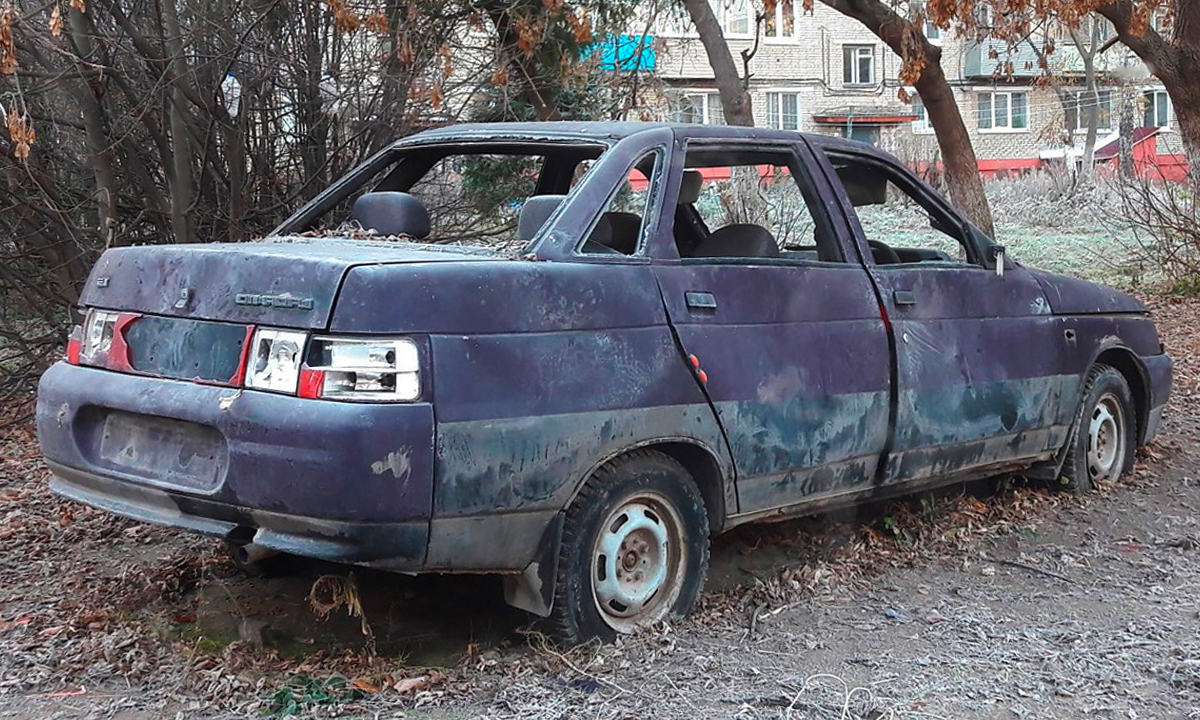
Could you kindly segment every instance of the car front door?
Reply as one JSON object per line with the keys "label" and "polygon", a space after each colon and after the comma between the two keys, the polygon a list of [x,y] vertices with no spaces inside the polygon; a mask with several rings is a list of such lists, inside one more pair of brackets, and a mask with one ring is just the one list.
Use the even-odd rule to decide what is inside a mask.
{"label": "car front door", "polygon": [[826,208],[834,201],[830,189],[812,182],[812,159],[804,145],[692,140],[688,142],[682,163],[676,156],[665,201],[673,204],[674,223],[665,223],[659,235],[668,256],[656,259],[654,267],[667,311],[684,353],[689,356],[726,433],[738,475],[737,492],[740,513],[758,513],[856,489],[872,482],[887,438],[890,379],[888,340],[869,275],[836,234]]}
{"label": "car front door", "polygon": [[1003,273],[996,272],[995,246],[950,209],[940,197],[900,166],[880,156],[839,146],[826,147],[823,168],[840,182],[834,183],[846,216],[875,279],[894,334],[897,390],[895,429],[883,482],[890,483],[971,473],[1045,457],[1062,444],[1068,428],[1060,423],[1059,409],[1066,376],[1053,369],[1063,337],[1038,282],[1026,271],[1008,261]]}

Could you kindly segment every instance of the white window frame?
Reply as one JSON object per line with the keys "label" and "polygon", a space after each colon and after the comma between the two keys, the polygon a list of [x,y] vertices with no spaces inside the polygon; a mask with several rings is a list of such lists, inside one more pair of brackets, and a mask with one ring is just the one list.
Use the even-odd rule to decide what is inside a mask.
{"label": "white window frame", "polygon": [[1173,32],[1174,28],[1175,18],[1171,18],[1171,24],[1167,24],[1168,7],[1160,6],[1152,13],[1150,25],[1153,30],[1161,35]]}
{"label": "white window frame", "polygon": [[924,36],[932,45],[941,46],[943,39],[943,31],[934,24],[927,15],[927,4],[926,0],[911,0],[908,4],[908,18],[915,23],[918,17],[922,17],[921,27],[921,31]]}
{"label": "white window frame", "polygon": [[914,89],[906,88],[912,99],[912,105],[913,113],[919,118],[911,122],[911,129],[914,134],[919,135],[930,135],[936,133],[928,118],[928,113],[927,109],[919,95]]}
{"label": "white window frame", "polygon": [[[1076,120],[1075,127],[1068,129],[1077,134],[1083,134],[1087,132],[1086,118],[1084,112],[1088,98],[1086,90],[1081,90],[1072,93]],[[1115,101],[1114,92],[1108,88],[1100,88],[1098,92],[1101,98],[1100,106],[1108,104],[1108,126],[1098,122],[1097,130],[1102,133],[1110,133],[1116,129],[1115,116]],[[1107,104],[1104,98],[1107,93]]]}
{"label": "white window frame", "polygon": [[[708,0],[726,38],[753,38],[755,29],[755,10],[752,0]],[[745,24],[745,31],[731,29],[730,20],[737,18],[736,6],[743,2],[742,20]]]}
{"label": "white window frame", "polygon": [[[763,91],[764,95],[766,111],[766,126],[776,129],[802,131],[804,127],[802,93],[801,89],[788,87],[774,87]],[[794,97],[796,104],[796,127],[792,128],[784,127],[783,118],[783,100],[784,96]],[[774,113],[772,111],[772,101],[778,103]]]}
{"label": "white window frame", "polygon": [[926,16],[923,23],[923,33],[930,44],[937,46],[941,46],[943,42],[943,33],[942,29],[936,26],[931,19]]}
{"label": "white window frame", "polygon": [[[977,132],[984,134],[1017,133],[1030,133],[1031,117],[1031,105],[1029,101],[1029,93],[1025,90],[1007,90],[979,89],[974,91],[976,106],[976,121],[975,125]],[[1023,96],[1025,127],[1012,127],[1014,96]],[[982,114],[981,109],[982,100],[985,95],[989,96],[989,103],[991,115],[991,125],[983,128],[979,123]],[[997,125],[997,99],[1004,97],[1005,117],[1005,125]]]}
{"label": "white window frame", "polygon": [[[803,0],[790,0],[792,4],[791,10],[792,20],[792,35],[768,35],[765,20],[761,39],[764,44],[794,44],[799,42],[799,21],[801,16],[800,9]],[[781,32],[784,27],[784,21],[786,13],[783,0],[777,0],[775,6],[775,21],[776,33]]]}
{"label": "white window frame", "polygon": [[[848,43],[842,45],[843,65],[843,83],[845,87],[859,88],[872,87],[878,85],[878,70],[876,58],[876,46],[872,44],[862,44]],[[870,57],[870,78],[865,81],[861,78],[861,60]],[[853,57],[853,62],[849,65],[851,81],[846,81],[848,55]]]}
{"label": "white window frame", "polygon": [[[700,109],[702,118],[701,125],[724,125],[725,123],[718,91],[699,89],[680,89],[674,94],[679,98],[700,98]],[[675,122],[675,109],[670,109],[669,119]],[[721,112],[720,122],[714,122],[716,112]]]}
{"label": "white window frame", "polygon": [[[1150,87],[1142,89],[1141,94],[1143,98],[1148,95],[1152,96],[1146,109],[1154,108],[1155,121],[1159,120],[1158,116],[1158,108],[1157,97],[1160,93],[1165,96],[1167,104],[1167,116],[1165,124],[1159,124],[1149,125],[1146,127],[1157,127],[1166,130],[1173,130],[1177,124],[1175,110],[1171,97],[1163,87]],[[1144,121],[1144,111],[1143,113],[1143,123]]]}

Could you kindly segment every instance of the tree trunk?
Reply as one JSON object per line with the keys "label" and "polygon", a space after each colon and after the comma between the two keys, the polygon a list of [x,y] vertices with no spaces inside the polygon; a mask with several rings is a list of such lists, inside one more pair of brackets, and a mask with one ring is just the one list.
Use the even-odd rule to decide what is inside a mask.
{"label": "tree trunk", "polygon": [[[1095,152],[1098,134],[1100,97],[1095,62],[1095,58],[1100,42],[1099,31],[1100,23],[1093,20],[1086,45],[1076,31],[1071,30],[1071,36],[1076,45],[1084,67],[1084,77],[1085,91],[1082,96],[1085,106],[1086,137],[1081,162],[1080,174],[1088,183],[1094,177]],[[1074,132],[1074,128],[1068,128],[1068,132]]]}
{"label": "tree trunk", "polygon": [[937,142],[942,156],[947,186],[953,204],[984,232],[990,236],[994,235],[994,225],[969,133],[940,64],[931,61],[922,73],[915,86],[925,106],[928,119],[935,129]]}
{"label": "tree trunk", "polygon": [[940,63],[941,50],[930,43],[913,23],[893,10],[888,3],[878,0],[820,0],[825,4],[843,14],[860,22],[899,56],[906,57],[914,52],[923,53],[926,62],[915,84],[934,130],[943,159],[947,184],[952,202],[980,229],[989,235],[994,235],[993,220],[978,168],[978,163],[966,126]]}
{"label": "tree trunk", "polygon": [[68,10],[70,34],[78,59],[76,69],[84,80],[82,87],[71,93],[79,103],[91,157],[92,168],[95,181],[99,231],[107,244],[112,243],[116,220],[116,183],[113,165],[114,154],[106,117],[99,98],[104,94],[103,83],[95,66],[101,63],[95,56],[94,34],[89,18],[72,8]]}
{"label": "tree trunk", "polygon": [[174,77],[168,94],[169,125],[172,139],[171,190],[171,215],[176,243],[187,243],[193,240],[190,212],[193,198],[192,155],[188,124],[186,95],[182,86],[187,80],[187,61],[184,55],[181,26],[176,5],[177,0],[164,0],[162,5],[164,22],[168,35],[167,39],[168,59]]}
{"label": "tree trunk", "polygon": [[752,105],[749,93],[740,76],[716,16],[708,0],[684,0],[684,4],[696,28],[714,74],[722,105],[725,121],[728,125],[754,126]]}
{"label": "tree trunk", "polygon": [[1133,136],[1136,125],[1135,115],[1137,111],[1136,94],[1123,88],[1121,94],[1119,128],[1118,154],[1119,174],[1125,178],[1131,178],[1135,175],[1133,149]]}

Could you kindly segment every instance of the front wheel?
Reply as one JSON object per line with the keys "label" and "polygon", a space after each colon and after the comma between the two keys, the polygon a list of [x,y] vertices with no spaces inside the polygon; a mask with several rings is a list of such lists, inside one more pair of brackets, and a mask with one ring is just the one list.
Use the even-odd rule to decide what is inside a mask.
{"label": "front wheel", "polygon": [[703,500],[691,476],[679,462],[661,452],[641,450],[606,464],[587,482],[566,512],[551,621],[559,638],[573,644],[596,638],[611,641],[616,635],[632,633],[660,621],[681,618],[690,611],[703,586],[708,564],[708,520]]}
{"label": "front wheel", "polygon": [[1113,481],[1132,469],[1136,445],[1136,426],[1134,402],[1128,384],[1119,371],[1107,365],[1095,365],[1085,380],[1084,396],[1076,420],[1072,445],[1068,450],[1062,473],[1068,487],[1079,493],[1087,492],[1104,483]]}

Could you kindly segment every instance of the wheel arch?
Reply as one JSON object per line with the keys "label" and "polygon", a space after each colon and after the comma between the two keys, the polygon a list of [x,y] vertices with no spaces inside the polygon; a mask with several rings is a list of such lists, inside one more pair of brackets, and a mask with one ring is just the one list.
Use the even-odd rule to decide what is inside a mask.
{"label": "wheel arch", "polygon": [[1129,387],[1135,403],[1136,437],[1138,447],[1144,444],[1149,417],[1150,405],[1150,388],[1147,373],[1144,365],[1137,354],[1124,345],[1110,345],[1101,350],[1089,367],[1089,370],[1097,364],[1103,364],[1114,368],[1122,375]]}
{"label": "wheel arch", "polygon": [[728,512],[733,475],[731,465],[721,462],[719,453],[705,442],[689,437],[664,437],[646,440],[623,448],[605,457],[589,467],[577,482],[566,506],[573,502],[584,484],[603,466],[638,450],[654,450],[664,453],[679,462],[689,473],[699,489],[708,516],[710,535],[716,536],[724,527]]}

